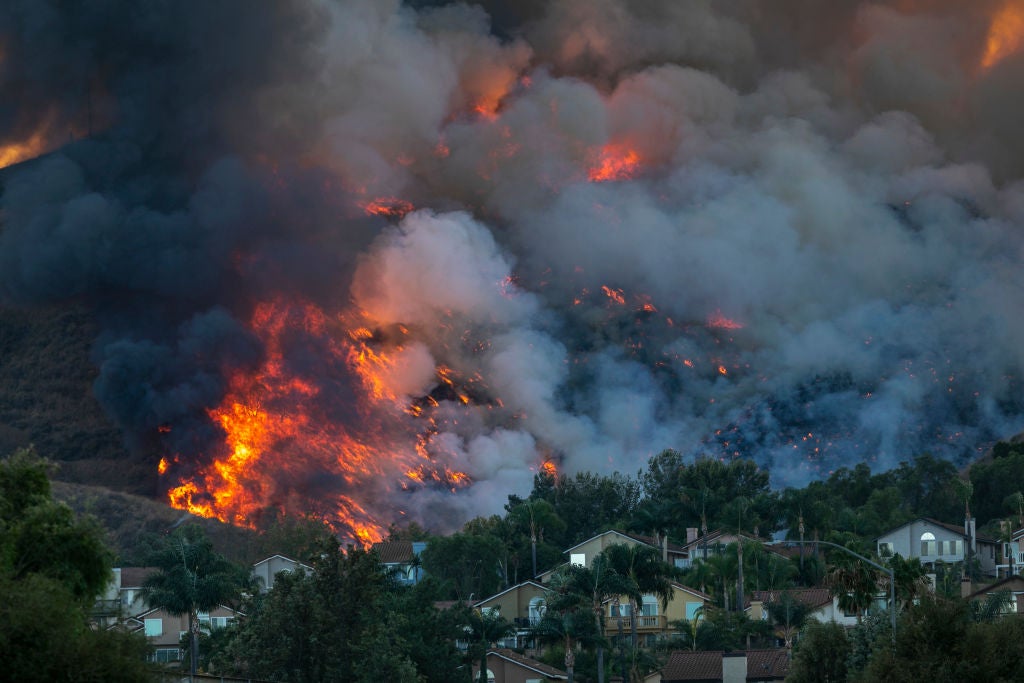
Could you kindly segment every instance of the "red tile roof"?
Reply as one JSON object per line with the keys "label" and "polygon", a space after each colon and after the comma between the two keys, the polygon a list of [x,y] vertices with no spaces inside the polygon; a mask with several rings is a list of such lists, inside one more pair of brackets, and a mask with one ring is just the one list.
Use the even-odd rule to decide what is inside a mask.
{"label": "red tile roof", "polygon": [[121,576],[121,588],[137,588],[141,587],[147,578],[159,569],[155,567],[122,567],[120,572]]}
{"label": "red tile roof", "polygon": [[759,600],[767,604],[780,601],[785,595],[789,595],[795,600],[812,608],[818,608],[832,603],[832,594],[827,588],[812,588],[808,589],[797,589],[773,591],[752,591],[750,600]]}
{"label": "red tile roof", "polygon": [[383,564],[407,563],[411,562],[414,556],[412,541],[386,541],[373,544],[372,550],[377,552]]}
{"label": "red tile roof", "polygon": [[[722,681],[723,671],[722,665],[723,653],[719,651],[676,651],[671,653],[668,662],[662,670],[662,683],[709,683]],[[747,681],[763,681],[784,680],[789,670],[789,652],[784,649],[772,649],[768,650],[749,650],[744,653],[731,653],[747,655]]]}
{"label": "red tile roof", "polygon": [[523,656],[510,649],[497,649],[488,651],[488,657],[493,655],[510,661],[518,665],[532,670],[542,674],[549,679],[557,679],[561,680],[569,678],[566,672],[538,661]]}

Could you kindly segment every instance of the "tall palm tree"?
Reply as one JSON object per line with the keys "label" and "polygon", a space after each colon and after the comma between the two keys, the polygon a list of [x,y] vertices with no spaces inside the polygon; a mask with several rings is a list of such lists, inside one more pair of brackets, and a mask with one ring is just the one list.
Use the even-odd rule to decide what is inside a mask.
{"label": "tall palm tree", "polygon": [[245,587],[252,585],[247,568],[232,563],[214,551],[212,544],[198,526],[190,525],[179,529],[150,557],[150,564],[159,568],[143,584],[144,597],[152,607],[161,608],[174,615],[188,614],[190,641],[190,672],[195,675],[199,653],[198,648],[199,612],[212,610],[219,605],[236,601]]}
{"label": "tall palm tree", "polygon": [[472,641],[480,647],[480,660],[479,683],[487,683],[488,679],[487,672],[487,657],[488,649],[500,640],[514,631],[513,624],[502,616],[498,609],[488,610],[474,609],[469,612],[468,619],[468,624],[471,630]]}
{"label": "tall palm tree", "polygon": [[666,610],[673,593],[670,581],[671,567],[662,560],[658,552],[649,546],[616,544],[610,546],[603,551],[602,555],[616,574],[626,579],[624,586],[629,590],[623,592],[629,599],[631,611],[631,625],[632,647],[636,649],[638,640],[637,633],[638,609],[644,594],[656,596],[661,601],[662,611]]}

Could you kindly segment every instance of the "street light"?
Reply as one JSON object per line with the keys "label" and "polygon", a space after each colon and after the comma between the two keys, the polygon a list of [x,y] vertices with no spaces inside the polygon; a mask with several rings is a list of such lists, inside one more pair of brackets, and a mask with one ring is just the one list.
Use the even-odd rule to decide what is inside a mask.
{"label": "street light", "polygon": [[839,549],[855,557],[877,569],[887,573],[889,577],[890,599],[890,608],[891,632],[892,644],[895,649],[896,641],[896,611],[895,588],[895,573],[893,568],[881,565],[866,557],[855,552],[844,546],[838,544],[825,541],[811,541],[788,540],[784,541],[774,541],[763,544],[769,546],[788,544],[798,544],[802,545],[815,544],[824,545]]}

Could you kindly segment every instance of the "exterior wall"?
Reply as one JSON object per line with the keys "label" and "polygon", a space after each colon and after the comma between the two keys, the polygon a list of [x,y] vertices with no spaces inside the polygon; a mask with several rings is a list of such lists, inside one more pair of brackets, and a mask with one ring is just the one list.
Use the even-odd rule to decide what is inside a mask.
{"label": "exterior wall", "polygon": [[[161,634],[147,637],[151,645],[157,649],[172,649],[179,648],[182,636],[186,635],[188,631],[188,615],[173,615],[161,610],[155,610],[139,616],[138,619],[145,624],[147,620],[159,620]],[[237,615],[234,611],[227,608],[219,606],[208,613],[200,613],[201,625],[204,621],[203,616],[234,619]],[[206,626],[202,624],[203,630],[210,630]]]}
{"label": "exterior wall", "polygon": [[536,597],[543,597],[543,588],[533,584],[528,583],[519,585],[500,594],[478,603],[481,608],[489,609],[500,608],[500,612],[503,617],[510,620],[529,618],[529,609],[530,601]]}
{"label": "exterior wall", "polygon": [[252,575],[262,580],[263,584],[264,590],[268,591],[273,588],[274,580],[275,575],[282,571],[294,571],[301,565],[298,562],[282,556],[274,556],[253,564]]}
{"label": "exterior wall", "polygon": [[584,566],[590,568],[594,558],[610,545],[621,544],[633,546],[642,545],[646,545],[627,536],[614,532],[606,532],[593,538],[566,552],[571,562],[574,555],[584,555]]}
{"label": "exterior wall", "polygon": [[[933,563],[937,561],[942,561],[948,563],[963,561],[965,547],[964,536],[932,523],[926,520],[916,520],[879,538],[877,542],[877,550],[881,553],[882,543],[892,543],[892,553],[898,553],[905,558],[918,558],[923,563]],[[930,532],[935,536],[936,544],[936,553],[922,554],[921,537],[925,532]],[[943,553],[942,543],[948,541],[960,541],[958,548],[960,552],[951,554]]]}

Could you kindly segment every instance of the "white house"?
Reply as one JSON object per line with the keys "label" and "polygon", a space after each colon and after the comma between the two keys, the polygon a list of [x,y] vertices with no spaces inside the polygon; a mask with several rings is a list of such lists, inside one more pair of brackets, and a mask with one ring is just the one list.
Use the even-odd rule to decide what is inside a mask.
{"label": "white house", "polygon": [[921,517],[906,523],[876,538],[877,554],[883,558],[890,557],[897,553],[906,558],[918,558],[921,563],[934,569],[936,562],[948,563],[964,562],[968,548],[972,548],[974,555],[979,561],[982,573],[994,577],[996,572],[998,540],[979,536],[975,533],[975,519],[966,520],[963,527],[944,523],[934,519]]}

